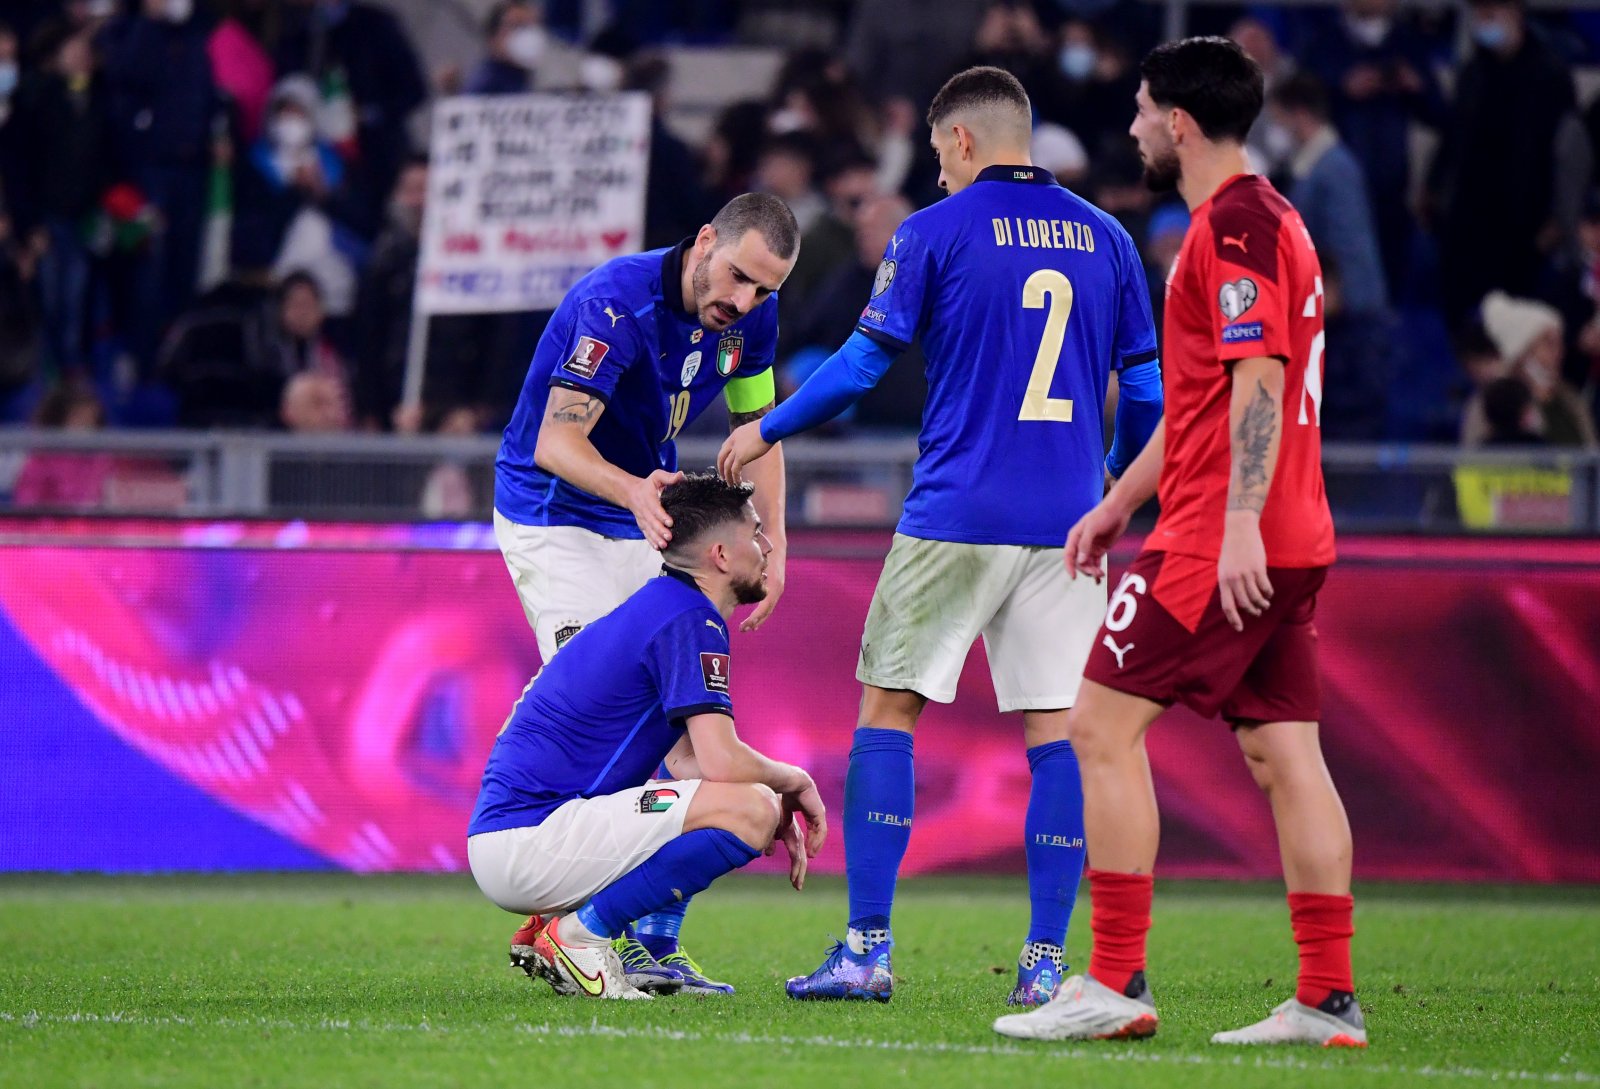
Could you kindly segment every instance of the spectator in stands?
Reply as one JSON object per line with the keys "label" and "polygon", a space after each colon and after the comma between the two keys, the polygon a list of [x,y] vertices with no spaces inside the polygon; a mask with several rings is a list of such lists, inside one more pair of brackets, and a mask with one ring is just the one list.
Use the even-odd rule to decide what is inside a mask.
{"label": "spectator in stands", "polygon": [[112,144],[119,172],[158,212],[160,225],[121,284],[121,313],[130,348],[143,367],[151,365],[164,327],[189,305],[196,289],[207,198],[214,124],[222,110],[207,50],[208,28],[194,13],[193,0],[140,0],[134,12],[113,18],[99,31],[98,46],[102,55]]}
{"label": "spectator in stands", "polygon": [[1345,0],[1339,20],[1309,42],[1299,57],[1300,68],[1317,76],[1330,93],[1331,120],[1363,168],[1388,282],[1397,289],[1408,281],[1415,222],[1410,206],[1411,184],[1410,133],[1414,122],[1433,129],[1443,126],[1448,115],[1423,39],[1398,17],[1398,0]]}
{"label": "spectator in stands", "polygon": [[426,101],[428,91],[418,58],[395,15],[365,0],[289,0],[284,9],[284,25],[277,49],[278,72],[285,74],[303,72],[314,78],[322,95],[317,124],[322,137],[346,152],[347,161],[358,160],[363,174],[359,188],[378,206],[391,189],[412,148],[407,126],[412,113]]}
{"label": "spectator in stands", "polygon": [[339,383],[328,375],[308,371],[295,375],[284,385],[280,408],[281,423],[288,431],[300,433],[321,433],[347,431],[350,425],[348,406]]}
{"label": "spectator in stands", "polygon": [[634,57],[626,67],[623,86],[627,90],[643,91],[651,95],[652,109],[646,203],[645,249],[671,245],[695,232],[714,215],[718,207],[705,190],[696,154],[664,124],[664,118],[671,106],[666,96],[671,67],[661,54],[647,53]]}
{"label": "spectator in stands", "polygon": [[[357,228],[369,214],[353,192],[354,186],[342,157],[330,142],[319,136],[316,121],[319,98],[315,84],[305,75],[292,75],[280,81],[273,89],[262,134],[249,150],[238,171],[237,201],[233,224],[233,261],[243,271],[270,272],[279,262],[287,238],[302,216],[326,219],[328,238],[337,251],[314,260],[302,253],[292,262],[299,267],[324,267],[329,261],[349,263],[349,254],[362,251]],[[344,270],[341,276],[353,285],[354,271]]]}
{"label": "spectator in stands", "polygon": [[19,175],[16,194],[23,228],[43,252],[39,270],[39,298],[49,360],[58,373],[76,373],[88,368],[86,341],[92,259],[84,235],[84,225],[95,210],[107,180],[105,103],[89,31],[62,21],[43,27],[35,42],[42,65],[25,79],[17,95],[15,124],[30,152]]}
{"label": "spectator in stands", "polygon": [[882,104],[897,100],[907,104],[913,116],[920,118],[944,80],[961,66],[962,59],[970,51],[983,9],[971,0],[876,0],[857,4],[846,32],[845,54],[849,68],[868,98]]}
{"label": "spectator in stands", "polygon": [[1155,328],[1161,329],[1164,315],[1165,285],[1180,251],[1190,222],[1188,211],[1181,202],[1169,201],[1155,208],[1151,213],[1141,247],[1141,252],[1150,292]]}
{"label": "spectator in stands", "polygon": [[[1404,339],[1392,314],[1387,310],[1355,309],[1348,304],[1353,285],[1332,256],[1324,257],[1322,271],[1325,338],[1323,395],[1321,415],[1323,439],[1334,442],[1380,442],[1388,435],[1389,389],[1396,376],[1404,373],[1402,357]],[[1371,291],[1361,290],[1357,296],[1370,298]]]}
{"label": "spectator in stands", "polygon": [[[117,470],[117,459],[111,454],[43,450],[30,453],[13,486],[12,501],[16,508],[94,509],[103,503],[109,482]],[[105,422],[104,407],[90,386],[79,380],[61,382],[41,400],[33,416],[35,427],[59,430],[88,431],[101,429]]]}
{"label": "spectator in stands", "polygon": [[877,164],[856,148],[845,148],[826,162],[822,174],[822,185],[827,207],[804,234],[795,265],[779,296],[782,309],[780,335],[786,322],[799,313],[803,303],[819,284],[841,266],[854,260],[856,247],[856,217],[861,206],[877,192]]}
{"label": "spectator in stands", "polygon": [[1485,387],[1482,394],[1482,405],[1486,429],[1481,445],[1490,447],[1499,446],[1548,446],[1548,441],[1542,433],[1544,425],[1532,392],[1520,377],[1506,376],[1494,380]]}
{"label": "spectator in stands", "polygon": [[826,212],[826,204],[815,188],[816,146],[811,137],[798,131],[772,136],[762,149],[756,164],[755,187],[758,191],[768,192],[783,200],[794,215],[803,235]]}
{"label": "spectator in stands", "polygon": [[40,346],[40,318],[33,288],[40,251],[34,242],[16,237],[4,206],[0,202],[0,424],[25,418],[38,391]]}
{"label": "spectator in stands", "polygon": [[[1017,76],[1040,112],[1050,120],[1061,121],[1060,115],[1046,112],[1046,104],[1057,105],[1065,98],[1067,83],[1080,73],[1062,73],[1051,34],[1044,27],[1031,3],[1026,0],[989,0],[974,33],[971,51],[962,67],[987,65],[1001,68]],[[1091,45],[1086,55],[1087,66],[1081,73],[1081,80],[1086,85],[1093,72],[1095,56]],[[1088,24],[1079,24],[1091,36]]]}
{"label": "spectator in stands", "polygon": [[1600,417],[1600,396],[1595,392],[1600,383],[1600,192],[1592,194],[1578,231],[1580,257],[1571,287],[1573,318],[1569,321],[1578,331],[1565,375],[1569,382],[1586,387],[1595,405],[1595,414]]}
{"label": "spectator in stands", "polygon": [[[1510,373],[1528,385],[1543,421],[1542,433],[1552,445],[1594,448],[1600,445],[1590,413],[1579,394],[1562,380],[1563,322],[1558,310],[1537,300],[1516,298],[1497,291],[1486,296],[1482,308],[1483,327]],[[1481,445],[1490,430],[1483,396],[1469,403],[1463,422],[1462,440],[1465,445]]]}
{"label": "spectator in stands", "polygon": [[20,81],[20,60],[17,34],[8,23],[0,22],[0,201],[10,205],[15,204],[15,178],[25,158],[16,134],[18,128],[14,120],[14,97]]}
{"label": "spectator in stands", "polygon": [[767,106],[759,101],[747,100],[730,104],[718,115],[703,151],[705,163],[705,182],[719,208],[722,202],[750,189],[758,160],[767,138]]}
{"label": "spectator in stands", "polygon": [[1037,124],[1033,132],[1032,149],[1034,162],[1052,173],[1059,183],[1069,188],[1075,187],[1087,179],[1090,164],[1087,152],[1079,138],[1068,128],[1049,122]]}
{"label": "spectator in stands", "polygon": [[[913,208],[899,195],[874,195],[863,202],[854,218],[854,253],[817,287],[795,319],[792,337],[785,330],[786,352],[793,352],[781,369],[779,379],[786,395],[794,390],[850,336],[864,304],[870,299],[879,267],[896,229]],[[841,417],[841,423],[884,428],[916,429],[927,393],[921,351],[915,347],[897,360],[883,381]]]}
{"label": "spectator in stands", "polygon": [[1128,146],[1127,127],[1133,112],[1132,104],[1140,83],[1127,43],[1105,26],[1097,26],[1080,19],[1069,19],[1058,31],[1054,79],[1042,83],[1036,105],[1041,117],[1064,125],[1082,142],[1092,162],[1112,149]]}
{"label": "spectator in stands", "polygon": [[[1296,73],[1296,65],[1292,57],[1280,48],[1275,34],[1264,22],[1252,16],[1246,16],[1236,21],[1227,35],[1261,66],[1264,75],[1265,91],[1269,101],[1274,91]],[[1263,110],[1249,133],[1247,147],[1252,165],[1261,174],[1276,177],[1286,170],[1293,154],[1292,139],[1281,123],[1267,110]]]}
{"label": "spectator in stands", "polygon": [[1561,241],[1555,217],[1556,183],[1564,168],[1558,160],[1558,135],[1576,107],[1572,74],[1538,28],[1528,23],[1521,0],[1471,0],[1467,17],[1475,48],[1459,76],[1455,101],[1433,171],[1446,313],[1455,318],[1474,308],[1490,290],[1501,289],[1515,296],[1533,295],[1540,281],[1544,259]]}
{"label": "spectator in stands", "polygon": [[1318,78],[1302,72],[1276,85],[1269,99],[1269,112],[1289,137],[1292,156],[1287,165],[1292,182],[1286,194],[1305,222],[1320,255],[1339,269],[1343,286],[1344,308],[1355,316],[1380,315],[1388,310],[1387,286],[1362,168],[1330,122],[1327,94]]}
{"label": "spectator in stands", "polygon": [[478,95],[522,94],[533,89],[535,75],[546,56],[551,40],[543,22],[542,5],[522,0],[502,0],[491,8],[485,23],[486,55],[466,78],[462,93]]}

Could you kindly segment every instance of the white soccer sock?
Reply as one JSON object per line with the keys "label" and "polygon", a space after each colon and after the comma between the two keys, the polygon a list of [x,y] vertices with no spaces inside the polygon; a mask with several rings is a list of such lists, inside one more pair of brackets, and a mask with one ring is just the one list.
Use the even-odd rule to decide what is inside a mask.
{"label": "white soccer sock", "polygon": [[848,930],[847,937],[847,946],[854,955],[860,956],[864,955],[879,944],[890,940],[890,931],[885,928],[876,928],[861,930],[853,927]]}
{"label": "white soccer sock", "polygon": [[610,939],[593,933],[583,924],[578,913],[574,912],[561,918],[552,930],[559,944],[571,946],[590,946],[595,947],[609,945]]}

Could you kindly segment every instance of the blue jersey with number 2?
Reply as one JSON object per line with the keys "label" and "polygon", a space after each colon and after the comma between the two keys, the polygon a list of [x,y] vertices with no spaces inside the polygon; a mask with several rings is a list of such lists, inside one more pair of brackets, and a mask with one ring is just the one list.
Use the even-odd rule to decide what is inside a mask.
{"label": "blue jersey with number 2", "polygon": [[1098,501],[1103,491],[1103,409],[1110,372],[1156,359],[1157,347],[1144,268],[1131,238],[1113,218],[1068,190],[1041,168],[998,166],[985,169],[974,184],[907,218],[890,241],[857,329],[897,351],[919,339],[927,361],[928,399],[919,441],[920,453],[898,530],[911,537],[981,544],[1061,545],[1074,522]]}

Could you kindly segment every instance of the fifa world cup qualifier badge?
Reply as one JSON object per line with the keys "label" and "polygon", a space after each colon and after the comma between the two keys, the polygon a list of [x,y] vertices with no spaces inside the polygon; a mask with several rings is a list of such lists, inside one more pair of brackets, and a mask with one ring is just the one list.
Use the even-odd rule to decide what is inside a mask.
{"label": "fifa world cup qualifier badge", "polygon": [[646,789],[641,793],[638,805],[638,809],[641,814],[649,814],[666,812],[679,800],[679,794],[675,789],[667,788]]}

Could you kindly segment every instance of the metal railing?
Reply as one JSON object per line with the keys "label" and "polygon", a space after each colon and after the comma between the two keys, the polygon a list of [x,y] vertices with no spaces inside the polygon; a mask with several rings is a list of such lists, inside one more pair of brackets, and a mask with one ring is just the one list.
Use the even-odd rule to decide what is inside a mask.
{"label": "metal railing", "polygon": [[[12,513],[77,513],[414,521],[421,518],[487,519],[492,507],[496,437],[463,437],[233,432],[53,431],[0,427],[0,511]],[[1554,448],[1466,449],[1446,446],[1329,445],[1323,454],[1327,490],[1341,530],[1361,532],[1486,530],[1600,534],[1600,454]],[[785,442],[794,525],[890,527],[897,520],[918,451],[914,437],[803,438]],[[679,441],[680,466],[709,467],[720,443],[716,437],[689,436]]]}

